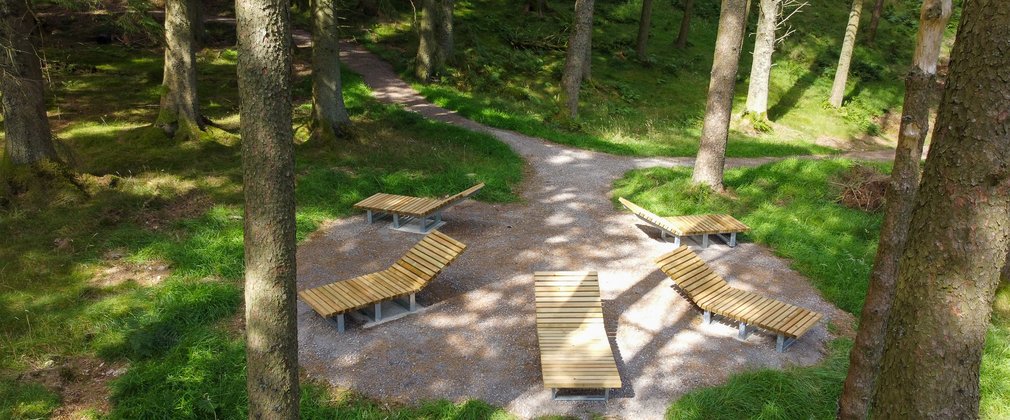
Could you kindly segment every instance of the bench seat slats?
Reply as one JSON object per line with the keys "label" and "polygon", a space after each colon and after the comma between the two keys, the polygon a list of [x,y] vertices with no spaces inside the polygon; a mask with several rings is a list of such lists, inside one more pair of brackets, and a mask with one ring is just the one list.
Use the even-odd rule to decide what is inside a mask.
{"label": "bench seat slats", "polygon": [[[688,247],[682,246],[654,260],[656,265],[673,280],[692,302],[703,310],[752,325],[794,339],[803,335],[821,319],[823,315],[803,308],[730,286]],[[723,220],[719,226],[726,226],[729,222]]]}
{"label": "bench seat slats", "polygon": [[542,372],[545,388],[620,388],[622,384],[608,336],[605,328],[597,272],[536,272],[534,276],[537,330]]}
{"label": "bench seat slats", "polygon": [[413,247],[400,259],[387,269],[297,292],[299,297],[322,316],[326,318],[418,292],[431,281],[464,250],[466,246],[436,230],[427,235]]}

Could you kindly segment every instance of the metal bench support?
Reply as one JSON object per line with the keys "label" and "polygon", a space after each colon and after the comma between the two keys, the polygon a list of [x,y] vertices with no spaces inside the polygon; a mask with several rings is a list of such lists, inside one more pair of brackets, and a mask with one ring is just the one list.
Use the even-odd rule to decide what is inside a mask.
{"label": "metal bench support", "polygon": [[742,340],[746,340],[749,334],[749,332],[747,324],[743,322],[739,322],[739,328],[738,339]]}
{"label": "metal bench support", "polygon": [[712,315],[711,311],[704,311],[703,316],[704,324],[708,325],[712,323]]}
{"label": "metal bench support", "polygon": [[339,333],[343,333],[345,330],[345,314],[340,314],[335,316],[335,318],[327,318],[326,320],[330,323],[334,325]]}
{"label": "metal bench support", "polygon": [[602,395],[580,395],[558,396],[558,388],[552,388],[552,400],[559,401],[608,401],[609,397],[610,389],[604,389]]}
{"label": "metal bench support", "polygon": [[779,353],[783,353],[786,349],[796,342],[796,338],[787,338],[782,334],[778,334],[777,339],[776,348]]}
{"label": "metal bench support", "polygon": [[707,248],[709,245],[709,235],[707,234],[703,234],[702,242],[702,246],[703,248]]}

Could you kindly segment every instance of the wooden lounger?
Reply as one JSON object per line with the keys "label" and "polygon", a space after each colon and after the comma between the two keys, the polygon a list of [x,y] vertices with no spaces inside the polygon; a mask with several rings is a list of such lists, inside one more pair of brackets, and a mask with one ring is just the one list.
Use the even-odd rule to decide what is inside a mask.
{"label": "wooden lounger", "polygon": [[[731,247],[735,247],[737,233],[746,232],[751,228],[729,215],[720,214],[688,215],[684,216],[661,217],[621,197],[619,201],[640,219],[660,229],[664,240],[668,233],[675,237],[674,246],[681,246],[681,237],[702,235],[702,247],[707,248],[709,241],[709,235],[714,234],[720,236]],[[728,239],[724,234],[729,234]]]}
{"label": "wooden lounger", "polygon": [[[604,324],[597,272],[535,272],[535,285],[537,331],[541,356],[541,366],[545,388],[552,388],[552,398],[562,400],[608,400],[610,389],[623,387]],[[558,397],[557,389],[604,389],[603,396]]]}
{"label": "wooden lounger", "polygon": [[[442,224],[441,213],[444,209],[465,199],[475,194],[484,187],[485,183],[479,183],[459,193],[441,199],[405,196],[381,193],[375,194],[355,204],[355,208],[366,210],[368,223],[373,223],[373,215],[385,213],[393,215],[393,228],[401,228],[401,217],[418,219],[420,223],[418,232],[426,233]],[[431,223],[427,222],[429,217],[433,218]]]}
{"label": "wooden lounger", "polygon": [[678,247],[677,249],[658,258],[655,262],[689,298],[693,303],[704,311],[704,319],[706,323],[711,323],[711,314],[714,313],[739,322],[739,337],[745,340],[748,334],[748,326],[752,325],[772,332],[777,335],[777,351],[782,352],[798,338],[804,334],[822,318],[822,314],[729,286],[726,281],[713,271],[706,263],[687,247]]}
{"label": "wooden lounger", "polygon": [[337,315],[337,328],[339,332],[344,332],[344,313],[374,305],[374,321],[381,320],[381,302],[409,296],[406,309],[411,312],[416,311],[415,294],[431,281],[467,247],[467,246],[436,230],[427,235],[392,266],[384,270],[347,280],[339,281],[322,286],[298,292],[299,297],[323,317],[328,319]]}

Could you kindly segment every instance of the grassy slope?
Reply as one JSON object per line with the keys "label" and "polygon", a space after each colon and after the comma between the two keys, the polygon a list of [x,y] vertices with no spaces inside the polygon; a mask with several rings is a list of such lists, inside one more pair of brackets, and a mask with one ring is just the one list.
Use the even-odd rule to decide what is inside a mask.
{"label": "grassy slope", "polygon": [[[643,64],[632,57],[641,0],[598,3],[595,18],[593,80],[583,91],[580,119],[572,121],[558,116],[560,80],[572,11],[570,2],[548,1],[551,11],[543,18],[520,12],[518,3],[502,0],[461,0],[456,3],[456,35],[458,63],[452,71],[438,83],[416,86],[430,99],[479,121],[572,145],[619,154],[685,156],[695,155],[703,115],[718,15],[718,2],[698,2],[691,28],[691,46],[683,51],[671,47],[681,16],[680,10],[665,3],[655,4],[649,61]],[[857,48],[845,109],[833,111],[826,104],[849,3],[843,0],[812,2],[791,21],[796,30],[777,53],[772,78],[769,115],[780,127],[767,136],[732,131],[728,151],[729,156],[781,156],[829,152],[826,148],[812,145],[815,139],[825,136],[845,141],[881,131],[874,118],[900,105],[903,89],[899,81],[909,61],[917,16],[915,6],[901,5],[887,8],[875,48]],[[413,14],[407,3],[389,2],[384,22],[364,22],[348,4],[351,28],[368,27],[356,35],[410,77],[409,69],[416,46],[416,35],[410,24]],[[742,112],[753,37],[748,38],[742,62],[735,109]]]}
{"label": "grassy slope", "polygon": [[[43,417],[59,404],[54,392],[13,378],[52,359],[57,361],[96,356],[110,363],[129,363],[129,370],[112,384],[113,418],[161,417],[182,418],[245,417],[244,339],[236,329],[242,298],[242,200],[240,153],[237,135],[214,129],[205,140],[176,144],[145,124],[154,119],[161,77],[161,60],[158,51],[78,45],[71,49],[46,51],[58,71],[53,74],[59,134],[73,151],[81,172],[95,175],[114,174],[121,177],[115,187],[89,181],[92,197],[84,201],[71,195],[48,198],[46,206],[0,210],[0,262],[0,418]],[[477,199],[497,202],[517,200],[512,188],[521,181],[522,161],[508,147],[493,138],[425,120],[413,114],[374,102],[358,76],[345,72],[345,96],[353,116],[355,139],[332,147],[307,143],[297,145],[297,223],[299,240],[315,230],[323,220],[350,215],[351,204],[377,191],[436,196],[457,191],[479,180],[488,184]],[[347,394],[328,394],[324,388],[308,384],[302,406],[308,417],[403,418],[467,418],[505,415],[477,401],[458,404],[437,401],[420,407],[386,408]],[[225,124],[236,124],[235,51],[209,48],[200,56],[200,86],[206,113]],[[89,282],[109,265],[136,266],[168,264],[172,275],[152,288],[131,281],[112,287],[100,287]],[[298,79],[295,95],[300,102],[309,96],[310,82]],[[296,108],[296,125],[306,122],[308,105]]]}
{"label": "grassy slope", "polygon": [[[615,196],[624,196],[663,216],[704,212],[728,212],[739,218],[754,229],[746,238],[766,245],[793,261],[793,267],[808,277],[828,300],[859,317],[879,233],[880,215],[866,213],[836,204],[837,192],[831,183],[835,176],[854,165],[848,160],[807,161],[788,160],[755,168],[727,170],[726,182],[734,198],[708,193],[690,185],[689,169],[646,169],[633,171],[617,182]],[[789,369],[785,371],[763,370],[733,376],[726,385],[693,392],[674,403],[668,413],[668,418],[834,418],[836,401],[847,369],[850,340],[840,339],[831,345],[828,358],[814,367]],[[981,375],[983,417],[995,419],[1010,416],[1010,312],[1010,289],[1005,288],[999,294],[987,340]]]}

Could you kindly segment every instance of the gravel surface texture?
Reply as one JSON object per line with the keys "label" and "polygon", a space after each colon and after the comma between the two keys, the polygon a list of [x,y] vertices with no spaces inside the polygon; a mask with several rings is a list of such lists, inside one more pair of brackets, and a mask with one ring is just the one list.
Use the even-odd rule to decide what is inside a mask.
{"label": "gravel surface texture", "polygon": [[[825,356],[829,322],[845,328],[853,322],[851,315],[826,302],[811,284],[765,247],[746,242],[732,249],[716,239],[707,250],[688,240],[730,284],[826,314],[823,321],[783,354],[775,352],[774,337],[757,332],[741,342],[732,323],[701,324],[701,314],[672,288],[672,283],[651,262],[674,247],[628,212],[614,208],[611,202],[611,183],[632,168],[693,164],[691,158],[642,158],[617,156],[569,148],[512,132],[483,126],[430,103],[397,77],[389,65],[359,46],[347,42],[341,51],[344,64],[361,75],[380,101],[400,104],[424,116],[494,135],[522,155],[529,169],[521,190],[523,202],[503,205],[468,201],[453,207],[443,215],[449,223],[439,230],[469,245],[461,257],[418,295],[421,312],[365,329],[353,321],[342,335],[300,301],[298,307],[300,362],[309,375],[380,400],[408,403],[442,398],[457,401],[478,398],[526,418],[549,414],[563,414],[586,417],[597,413],[631,419],[662,418],[669,403],[690,390],[721,384],[730,374],[756,369],[815,364]],[[612,393],[610,402],[556,402],[542,385],[535,325],[532,273],[536,270],[599,270],[606,323],[624,386]],[[305,289],[383,269],[420,239],[420,235],[391,230],[387,219],[368,226],[363,215],[328,223],[300,246],[298,253],[298,289]],[[729,166],[761,164],[775,159],[729,159]],[[885,154],[853,157],[890,158]]]}

